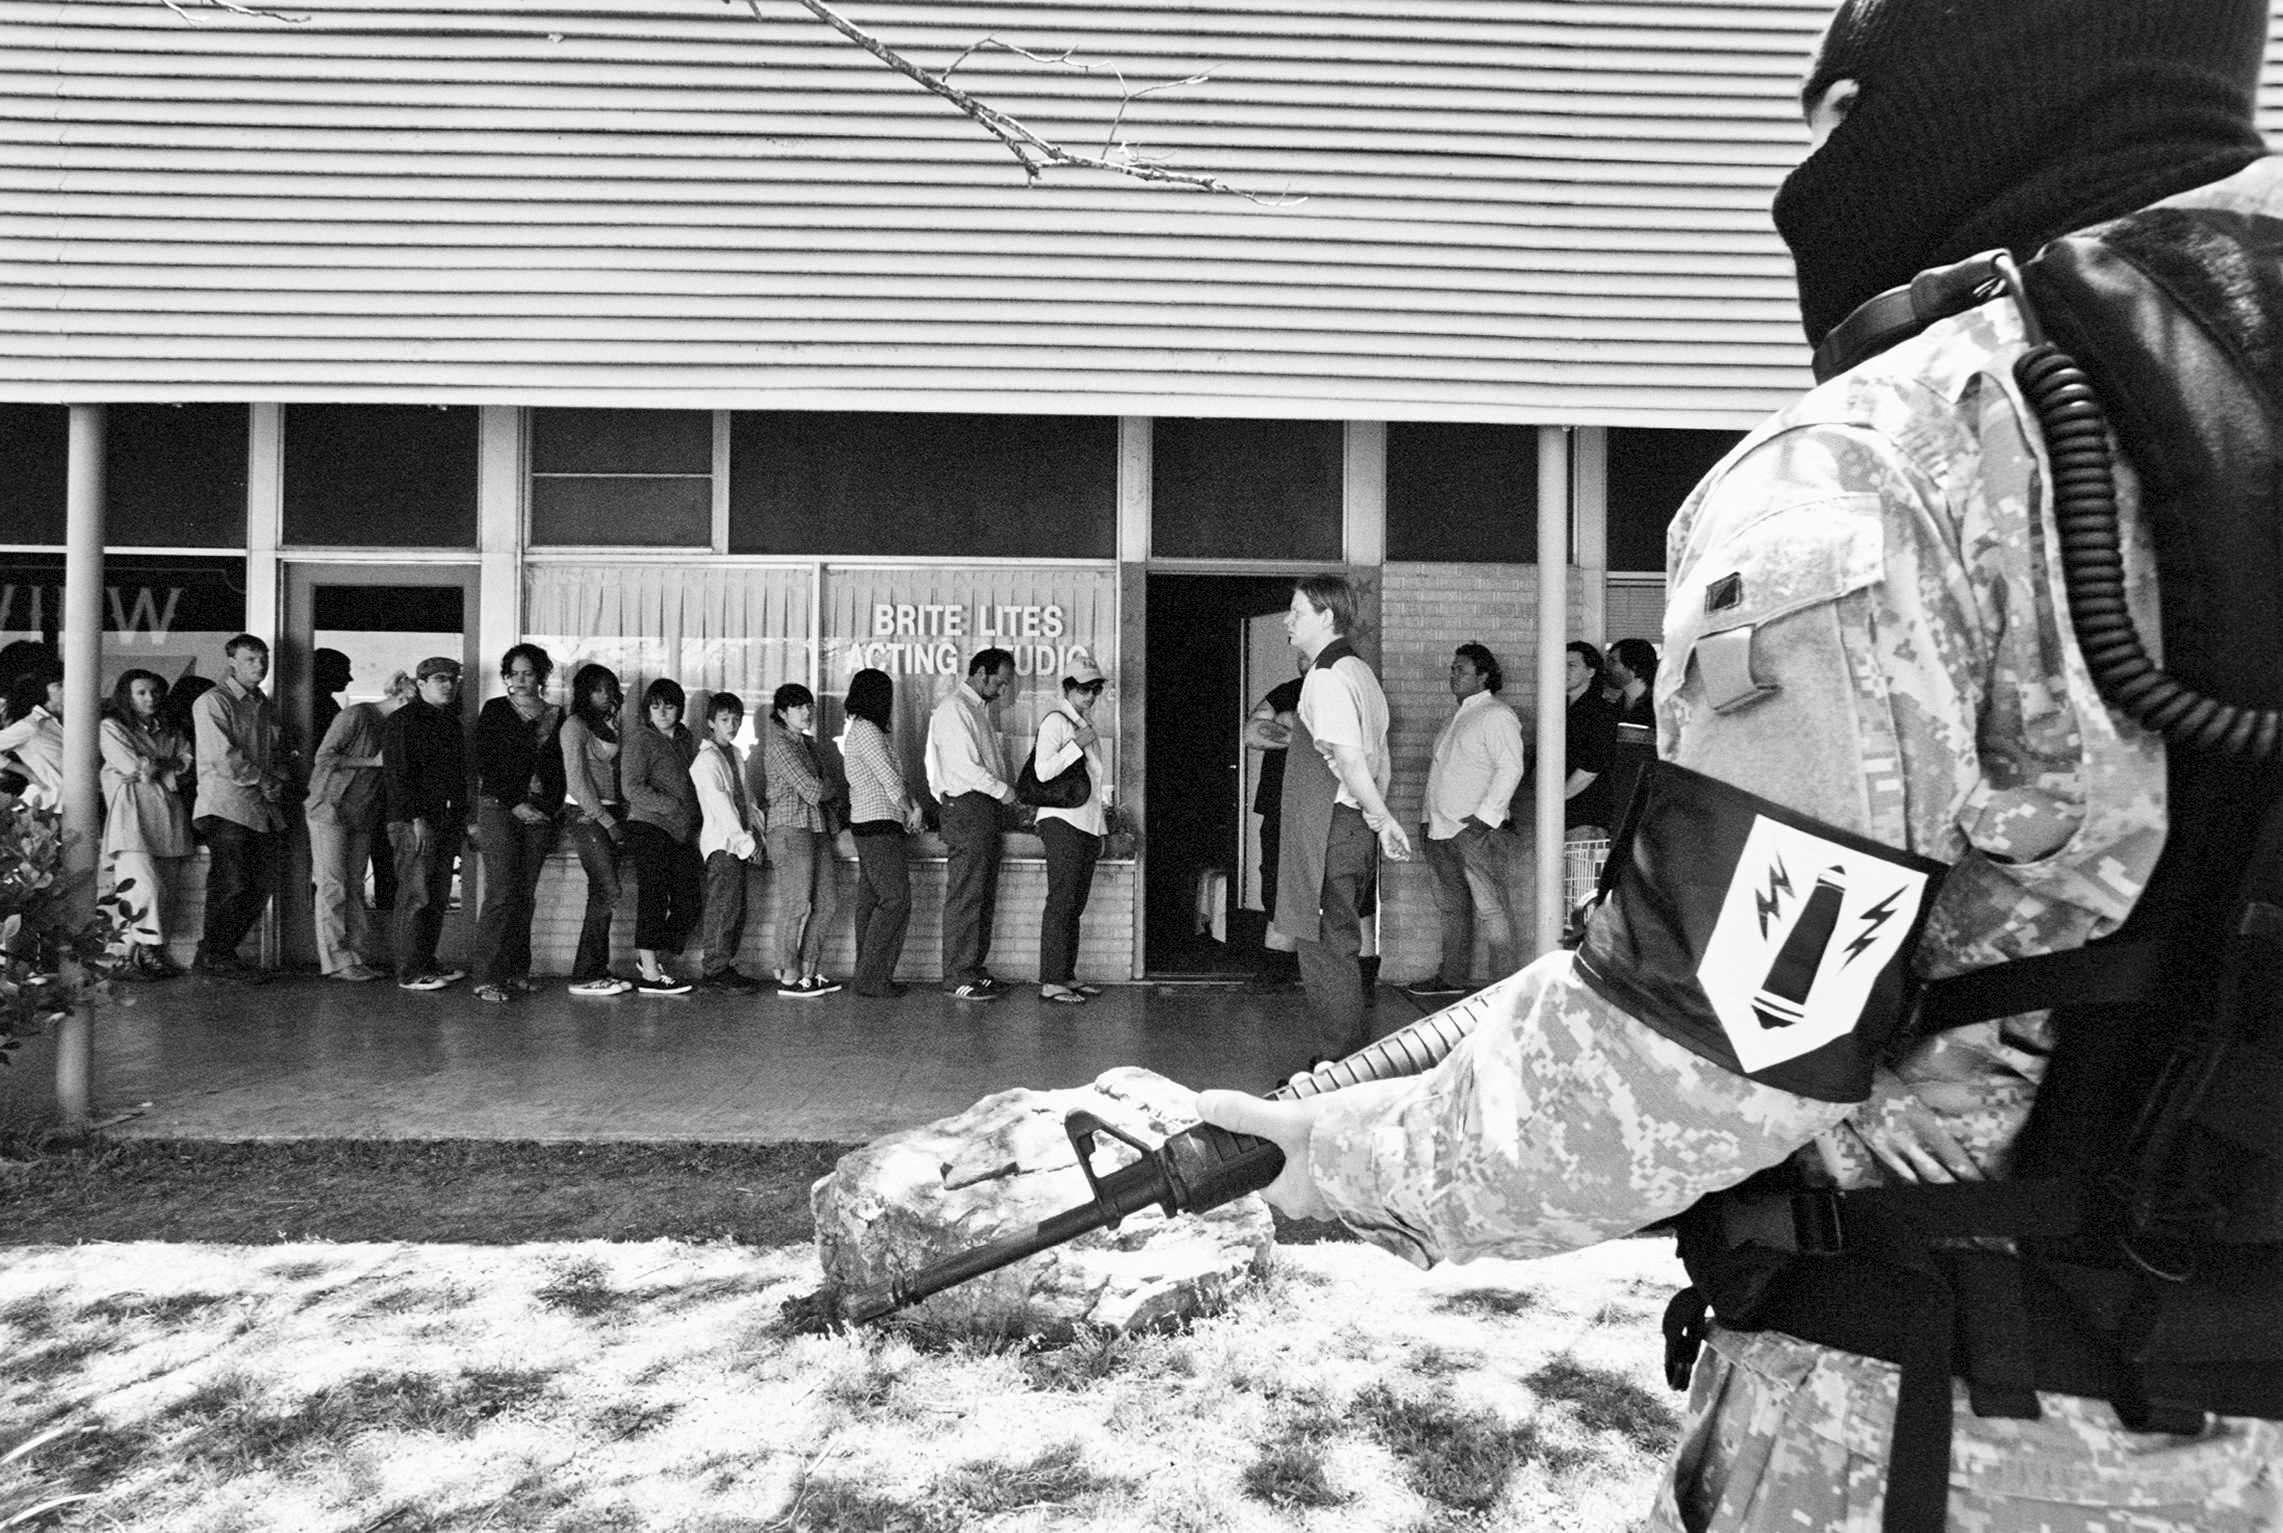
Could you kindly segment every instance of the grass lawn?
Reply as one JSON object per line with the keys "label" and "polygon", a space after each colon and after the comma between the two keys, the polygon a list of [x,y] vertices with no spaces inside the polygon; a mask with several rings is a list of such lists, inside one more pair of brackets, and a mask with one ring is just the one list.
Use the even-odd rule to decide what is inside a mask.
{"label": "grass lawn", "polygon": [[6,1173],[0,1199],[0,1451],[45,1430],[57,1435],[0,1468],[0,1521],[42,1495],[86,1495],[38,1519],[57,1528],[371,1533],[495,1529],[835,1530],[934,1533],[958,1529],[1629,1529],[1641,1520],[1679,1405],[1660,1385],[1655,1320],[1678,1272],[1665,1242],[1635,1241],[1538,1264],[1484,1263],[1425,1274],[1352,1241],[1279,1242],[1271,1278],[1223,1312],[1170,1335],[1088,1337],[1054,1350],[909,1326],[816,1335],[787,1318],[820,1282],[797,1199],[831,1146],[123,1146]]}

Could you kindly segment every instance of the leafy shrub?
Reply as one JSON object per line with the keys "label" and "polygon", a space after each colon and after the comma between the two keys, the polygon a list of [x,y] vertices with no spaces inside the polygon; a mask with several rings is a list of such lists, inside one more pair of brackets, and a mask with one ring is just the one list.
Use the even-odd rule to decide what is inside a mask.
{"label": "leafy shrub", "polygon": [[134,887],[131,878],[94,903],[92,916],[75,921],[73,909],[93,873],[67,874],[63,864],[67,840],[58,814],[17,802],[0,809],[0,1065],[27,1039],[36,1037],[84,1004],[113,1000],[111,979],[119,964],[109,949],[125,925],[124,890]]}

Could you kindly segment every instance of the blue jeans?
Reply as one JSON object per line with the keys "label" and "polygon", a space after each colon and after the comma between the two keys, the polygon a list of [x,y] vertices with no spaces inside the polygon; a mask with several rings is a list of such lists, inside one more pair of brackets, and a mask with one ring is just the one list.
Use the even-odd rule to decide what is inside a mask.
{"label": "blue jeans", "polygon": [[584,913],[571,976],[573,983],[604,977],[610,972],[612,916],[620,892],[617,845],[599,824],[582,818],[571,823],[571,843],[579,858],[586,885]]}

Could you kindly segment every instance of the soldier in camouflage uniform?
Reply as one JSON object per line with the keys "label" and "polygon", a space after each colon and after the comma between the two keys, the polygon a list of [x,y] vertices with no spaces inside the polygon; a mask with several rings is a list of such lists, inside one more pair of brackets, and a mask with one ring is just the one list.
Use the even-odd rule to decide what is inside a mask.
{"label": "soldier in camouflage uniform", "polygon": [[[2165,844],[2165,746],[2102,704],[2069,625],[2043,446],[2011,373],[2025,342],[2018,312],[2003,298],[1942,322],[1824,385],[1750,435],[1688,500],[1670,532],[1671,596],[1655,698],[1661,755],[1844,830],[1950,864],[1915,959],[1928,978],[2076,946],[2117,928]],[[1488,1020],[1435,1072],[1285,1104],[1207,1092],[1208,1120],[1279,1140],[1288,1165],[1268,1197],[1288,1214],[1334,1218],[1413,1263],[1551,1254],[1630,1233],[1794,1156],[1839,1187],[2003,1176],[2053,1043],[2044,1011],[1972,1025],[1920,1043],[1880,1072],[1869,1100],[1853,1106],[1804,1099],[1726,1071],[1586,986],[1567,952],[1544,957],[1489,992]],[[1924,268],[1999,244],[2026,252],[2052,235],[2158,200],[2283,211],[2283,162],[2263,158],[2248,127],[2267,6],[2202,0],[1853,0],[1834,22],[1805,97],[1819,148],[1777,200],[1813,340],[1864,299]],[[1656,1529],[1878,1529],[1900,1376],[1892,1365],[1770,1332],[1715,1330],[1695,1381],[1691,1420],[1650,1524]],[[2106,1402],[2044,1393],[2042,1420],[1979,1418],[1955,1385],[1949,1527],[1983,1533],[2181,1532],[2283,1528],[2283,1431],[2276,1422],[2220,1417],[2200,1437],[2131,1433]],[[2141,133],[2129,168],[2070,160],[2021,116],[2021,93],[2065,94],[2074,78],[2134,64],[2134,48],[2203,54],[2206,127]],[[2157,630],[2154,559],[2127,473],[2120,484],[2129,602],[2144,634]],[[1993,177],[1929,159],[1976,132],[2024,140],[1971,152],[2019,161]]]}

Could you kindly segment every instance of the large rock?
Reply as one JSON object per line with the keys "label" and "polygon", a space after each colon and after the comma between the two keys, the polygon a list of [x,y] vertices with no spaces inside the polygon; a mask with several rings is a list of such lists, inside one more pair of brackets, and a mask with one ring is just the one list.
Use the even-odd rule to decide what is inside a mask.
{"label": "large rock", "polygon": [[[846,1290],[901,1276],[1092,1200],[1063,1123],[1070,1111],[1083,1109],[1151,1147],[1196,1122],[1195,1092],[1148,1070],[1129,1067],[1108,1071],[1086,1087],[1055,1092],[1017,1088],[984,1099],[961,1114],[881,1138],[849,1154],[811,1188],[817,1248],[829,1284]],[[1116,1232],[1100,1230],[942,1292],[906,1312],[935,1321],[1015,1334],[1063,1336],[1082,1325],[1138,1330],[1214,1310],[1264,1272],[1274,1228],[1265,1202],[1249,1195],[1204,1214],[1168,1218],[1155,1208],[1127,1217]],[[1130,1148],[1099,1134],[1093,1159],[1098,1176],[1138,1158]]]}

